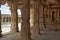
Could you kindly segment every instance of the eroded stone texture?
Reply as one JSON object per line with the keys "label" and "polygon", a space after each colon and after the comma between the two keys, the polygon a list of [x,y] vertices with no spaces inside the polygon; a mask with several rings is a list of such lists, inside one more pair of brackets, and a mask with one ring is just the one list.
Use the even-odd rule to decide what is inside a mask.
{"label": "eroded stone texture", "polygon": [[11,3],[10,7],[11,5],[11,14],[12,26],[11,28],[12,32],[18,32],[18,16],[17,9],[17,5],[15,1],[12,3]]}
{"label": "eroded stone texture", "polygon": [[43,15],[44,11],[43,13],[43,5],[41,4],[41,0],[39,3],[39,23],[40,31],[44,30],[44,22],[43,19],[44,21]]}
{"label": "eroded stone texture", "polygon": [[22,6],[23,4],[22,9],[22,19],[21,32],[21,40],[31,40],[30,27],[30,0],[22,0]]}
{"label": "eroded stone texture", "polygon": [[[54,3],[49,3],[47,0],[45,4],[44,3],[40,3],[41,5],[39,7],[39,16],[40,14],[39,20],[40,26],[40,30],[48,31],[49,30],[56,28],[55,27],[56,26],[51,26],[55,23],[55,24],[59,23],[59,6],[58,2],[53,4]],[[58,29],[57,26],[56,29]],[[53,28],[51,27],[53,27],[55,28]],[[42,2],[43,2],[43,1],[42,0]],[[46,29],[47,29],[48,30],[46,30]]]}
{"label": "eroded stone texture", "polygon": [[40,33],[39,22],[39,0],[35,0],[34,3],[34,24],[32,32],[33,32],[32,35],[33,37],[37,37]]}

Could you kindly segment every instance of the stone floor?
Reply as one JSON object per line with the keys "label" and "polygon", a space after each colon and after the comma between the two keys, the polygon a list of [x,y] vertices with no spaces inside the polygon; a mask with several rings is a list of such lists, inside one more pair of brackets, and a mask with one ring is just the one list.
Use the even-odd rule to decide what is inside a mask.
{"label": "stone floor", "polygon": [[4,36],[0,38],[0,40],[20,40],[20,33],[14,33],[16,34],[12,34],[4,35]]}
{"label": "stone floor", "polygon": [[[9,33],[11,30],[11,23],[7,22],[9,23],[5,23],[1,25],[2,27],[2,34]],[[20,32],[21,30],[21,23],[18,23],[18,26]]]}
{"label": "stone floor", "polygon": [[[37,37],[32,39],[33,40],[60,40],[60,32],[55,32],[51,31],[53,32],[48,31],[46,32],[41,32],[42,34],[41,35]],[[0,40],[20,40],[20,33],[14,33],[16,34],[12,34],[1,37]]]}
{"label": "stone floor", "polygon": [[46,32],[44,33],[38,37],[33,39],[34,40],[60,40],[60,32]]}

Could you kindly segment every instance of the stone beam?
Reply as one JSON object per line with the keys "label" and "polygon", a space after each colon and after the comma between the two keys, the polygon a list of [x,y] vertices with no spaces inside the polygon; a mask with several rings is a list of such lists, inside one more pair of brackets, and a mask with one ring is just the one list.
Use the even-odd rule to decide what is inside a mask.
{"label": "stone beam", "polygon": [[31,40],[30,27],[30,0],[22,0],[22,6],[23,4],[22,9],[22,19],[21,32],[21,40]]}

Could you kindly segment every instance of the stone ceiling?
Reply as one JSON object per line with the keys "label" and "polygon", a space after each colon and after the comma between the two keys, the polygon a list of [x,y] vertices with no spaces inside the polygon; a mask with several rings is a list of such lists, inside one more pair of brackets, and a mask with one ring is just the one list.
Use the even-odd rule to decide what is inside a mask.
{"label": "stone ceiling", "polygon": [[[48,5],[50,4],[48,3],[54,4],[58,4],[58,1],[60,0],[40,0],[41,2],[41,4]],[[13,3],[15,1],[19,4],[17,5],[22,5],[22,1],[21,3],[22,0],[1,0],[1,3],[4,4],[7,2],[5,1],[9,1]],[[32,8],[34,4],[34,0],[30,0],[30,5]]]}

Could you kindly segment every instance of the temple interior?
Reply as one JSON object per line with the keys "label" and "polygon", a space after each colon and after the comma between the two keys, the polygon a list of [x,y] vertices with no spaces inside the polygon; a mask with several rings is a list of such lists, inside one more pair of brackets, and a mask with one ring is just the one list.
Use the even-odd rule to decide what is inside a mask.
{"label": "temple interior", "polygon": [[[0,40],[60,40],[60,0],[0,0]],[[11,14],[7,14],[6,15],[6,11],[9,11],[7,13],[9,13]],[[3,7],[4,5],[4,9]],[[5,7],[6,5],[6,9]],[[3,10],[5,11],[2,11]],[[3,13],[5,14],[2,14]]]}

